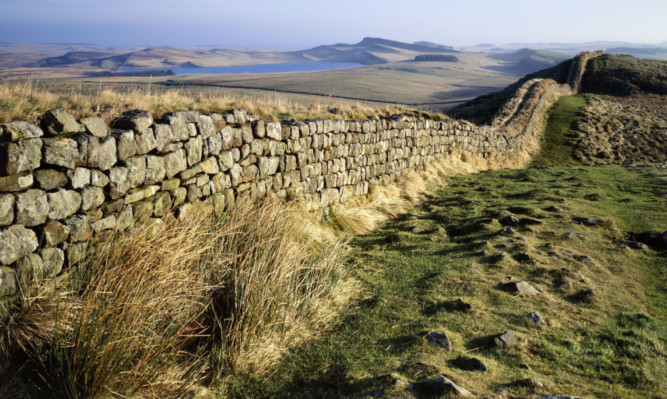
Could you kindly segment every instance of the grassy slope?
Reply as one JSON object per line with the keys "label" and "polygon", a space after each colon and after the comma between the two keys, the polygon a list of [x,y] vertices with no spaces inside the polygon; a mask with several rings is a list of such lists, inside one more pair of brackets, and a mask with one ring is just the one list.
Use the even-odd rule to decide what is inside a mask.
{"label": "grassy slope", "polygon": [[[388,398],[405,392],[393,384],[394,377],[417,383],[442,372],[480,397],[501,389],[522,397],[536,397],[547,392],[582,395],[588,398],[659,397],[667,386],[661,370],[665,370],[665,261],[654,251],[643,252],[619,248],[613,241],[630,233],[663,231],[667,223],[665,196],[667,181],[666,169],[655,166],[617,166],[587,167],[572,165],[514,171],[506,170],[443,178],[443,185],[431,189],[417,209],[375,232],[352,240],[354,252],[352,267],[365,289],[356,307],[323,338],[306,343],[286,357],[271,376],[240,375],[230,381],[229,394],[238,397],[370,397],[383,390]],[[514,237],[506,249],[496,248],[501,227],[495,217],[500,210],[509,210],[518,216],[539,219],[543,224],[517,229],[522,240]],[[563,126],[569,126],[582,99],[575,97],[563,99],[552,113],[547,140],[557,140]],[[534,297],[518,297],[499,289],[498,283],[509,279],[529,281],[542,291]],[[520,333],[522,346],[503,350],[489,346],[489,337],[511,329]],[[433,330],[446,331],[454,344],[451,353],[429,347],[420,334]],[[468,372],[458,368],[455,359],[461,355],[478,357],[489,369],[488,373]],[[536,165],[553,165],[552,156],[563,161],[566,151],[545,151]],[[573,217],[590,217],[605,221],[599,228],[572,224]],[[546,319],[547,326],[532,326],[525,316],[536,310]],[[528,388],[513,383],[528,376],[543,382],[545,387]],[[593,262],[577,261],[561,252],[561,248],[592,257]],[[460,298],[472,305],[471,312],[455,311],[453,301]],[[598,295],[591,301],[583,300],[579,293],[592,287]],[[512,257],[526,252],[535,263],[520,263]],[[495,264],[491,259],[504,251],[507,259]],[[412,234],[413,226],[425,227],[427,234]],[[548,206],[558,206],[561,212],[547,212]],[[580,233],[582,238],[567,238],[567,233]],[[558,288],[565,280],[571,284],[571,288]],[[480,249],[479,242],[488,240],[488,245]],[[518,367],[526,363],[531,370]]]}

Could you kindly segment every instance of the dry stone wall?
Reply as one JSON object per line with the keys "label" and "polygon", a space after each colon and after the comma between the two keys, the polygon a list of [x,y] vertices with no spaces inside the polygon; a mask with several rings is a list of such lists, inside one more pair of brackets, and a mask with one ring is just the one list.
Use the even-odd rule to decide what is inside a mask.
{"label": "dry stone wall", "polygon": [[243,196],[258,198],[269,196],[303,200],[311,210],[323,213],[333,204],[368,194],[370,185],[390,183],[407,171],[450,156],[453,152],[503,160],[534,148],[548,107],[560,95],[569,93],[569,86],[546,80],[528,83],[518,99],[502,116],[502,124],[479,126],[456,120],[441,121],[402,115],[381,119],[359,121],[327,120],[264,122],[241,110],[219,114],[203,115],[193,111],[169,113],[157,121],[146,111],[131,111],[108,126],[102,119],[93,117],[77,121],[63,109],[48,110],[38,126],[20,120],[0,125],[0,297],[16,294],[20,281],[54,276],[83,259],[93,238],[102,238],[114,231],[123,231],[138,223],[161,223],[164,217],[187,215],[198,204],[210,205],[219,215]]}

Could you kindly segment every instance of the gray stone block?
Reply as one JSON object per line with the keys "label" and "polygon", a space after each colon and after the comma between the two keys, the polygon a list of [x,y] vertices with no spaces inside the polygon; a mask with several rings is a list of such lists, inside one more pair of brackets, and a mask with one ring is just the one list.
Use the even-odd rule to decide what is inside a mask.
{"label": "gray stone block", "polygon": [[47,196],[45,192],[40,190],[32,189],[16,195],[15,199],[16,203],[16,223],[28,226],[36,226],[44,223],[49,213],[49,205]]}

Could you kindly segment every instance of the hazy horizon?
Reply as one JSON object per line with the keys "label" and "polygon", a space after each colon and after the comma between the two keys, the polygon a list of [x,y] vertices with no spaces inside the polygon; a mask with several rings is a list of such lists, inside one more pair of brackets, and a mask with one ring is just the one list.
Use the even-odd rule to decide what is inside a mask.
{"label": "hazy horizon", "polygon": [[95,0],[3,0],[0,10],[0,41],[14,43],[79,43],[116,46],[220,46],[233,48],[300,49],[321,44],[356,43],[364,37],[381,37],[405,42],[430,41],[459,47],[487,43],[499,44],[518,43],[580,43],[600,41],[646,43],[661,43],[667,40],[667,25],[663,23],[667,10],[667,1],[637,0],[629,7],[625,1],[572,1],[550,2],[522,0],[511,0],[500,3],[489,0],[474,0],[463,3],[447,1],[425,0],[408,3],[396,0],[372,0],[364,1],[340,0],[334,4],[322,4],[299,0],[270,1],[260,0],[242,2],[234,1],[192,0],[186,4],[176,0],[117,0],[113,4]]}

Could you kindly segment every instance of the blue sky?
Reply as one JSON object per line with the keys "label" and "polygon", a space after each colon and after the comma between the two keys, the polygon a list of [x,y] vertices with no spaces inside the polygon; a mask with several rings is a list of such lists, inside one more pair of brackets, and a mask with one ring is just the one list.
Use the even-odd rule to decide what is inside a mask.
{"label": "blue sky", "polygon": [[249,0],[243,1],[201,0],[0,0],[0,42],[93,43],[107,45],[221,45],[234,48],[299,49],[320,44],[343,42],[357,42],[367,36],[380,37],[409,42],[423,40],[458,46],[482,43],[504,44],[511,42],[579,42],[603,40],[654,43],[667,41],[667,0],[506,0],[502,1],[480,0],[414,0],[410,1],[386,0]]}

